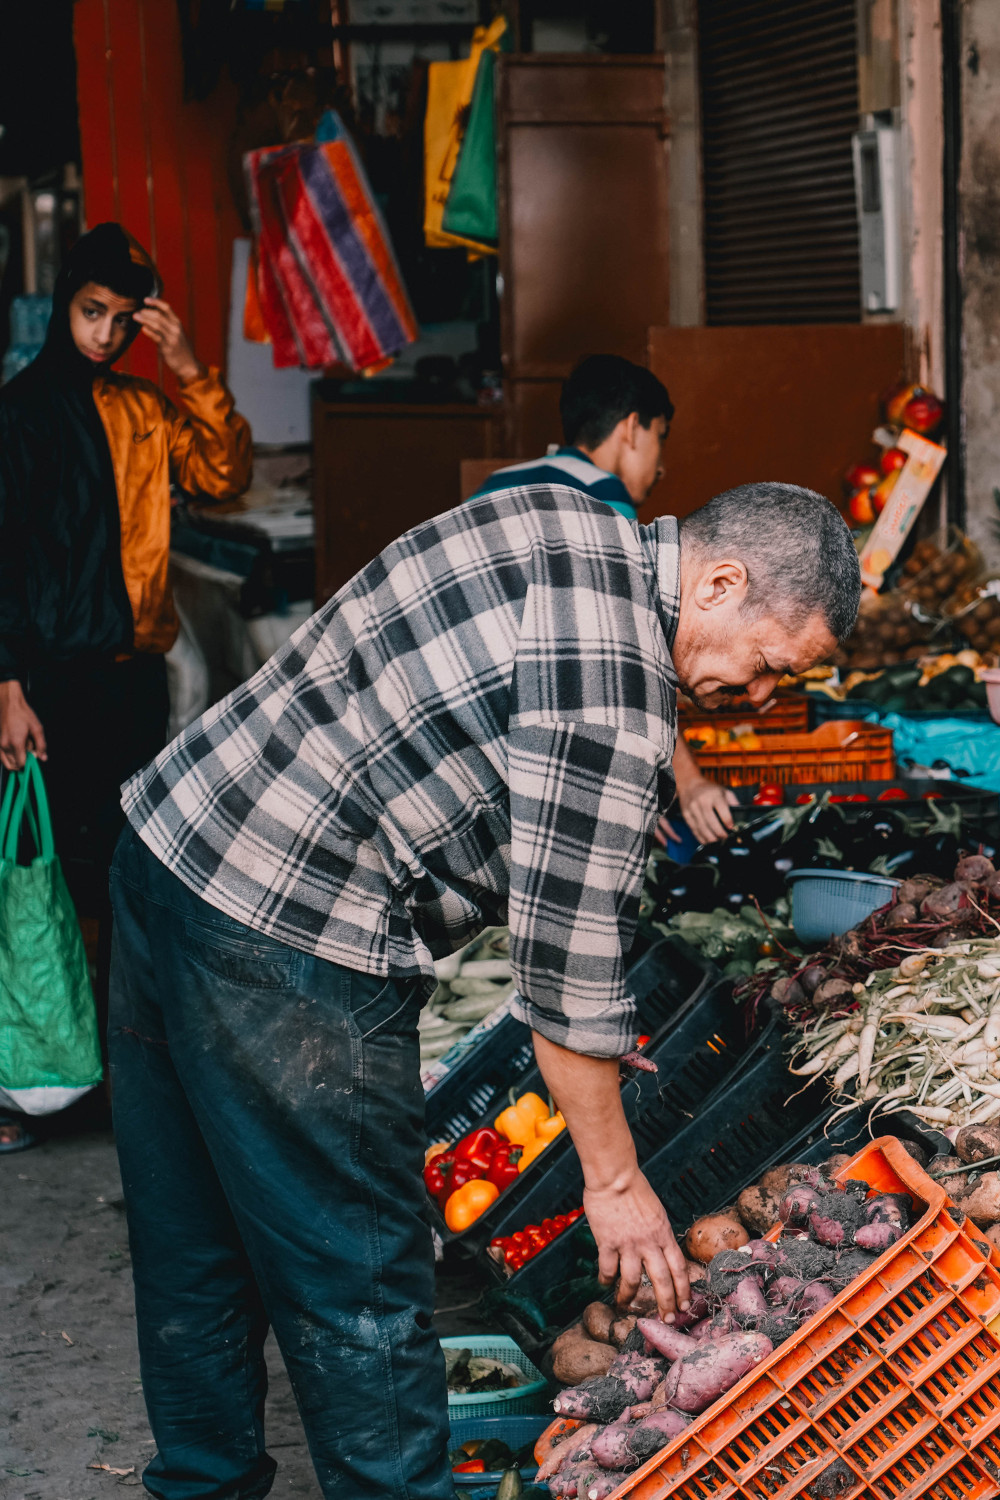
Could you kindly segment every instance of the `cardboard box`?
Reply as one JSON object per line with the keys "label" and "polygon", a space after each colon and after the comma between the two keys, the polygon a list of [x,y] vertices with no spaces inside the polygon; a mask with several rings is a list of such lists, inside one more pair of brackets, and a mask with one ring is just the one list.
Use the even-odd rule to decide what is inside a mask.
{"label": "cardboard box", "polygon": [[908,454],[907,460],[882,512],[876,522],[861,554],[862,582],[877,591],[881,587],[886,573],[901,549],[944,463],[947,449],[905,428],[898,438],[897,446]]}

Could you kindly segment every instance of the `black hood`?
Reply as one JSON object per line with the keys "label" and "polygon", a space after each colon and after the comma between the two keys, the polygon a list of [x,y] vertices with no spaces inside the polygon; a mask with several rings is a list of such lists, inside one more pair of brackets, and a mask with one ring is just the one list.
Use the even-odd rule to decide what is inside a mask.
{"label": "black hood", "polygon": [[[108,288],[119,296],[135,299],[140,305],[147,296],[160,294],[161,284],[154,263],[145,250],[118,223],[108,222],[97,226],[82,237],[72,249],[57,278],[53,296],[53,308],[46,339],[40,358],[50,371],[77,381],[91,382],[96,375],[106,372],[112,362],[97,366],[78,352],[73,340],[69,323],[69,306],[76,293],[89,282]],[[140,332],[140,325],[132,323],[125,342],[115,358],[119,360]]]}

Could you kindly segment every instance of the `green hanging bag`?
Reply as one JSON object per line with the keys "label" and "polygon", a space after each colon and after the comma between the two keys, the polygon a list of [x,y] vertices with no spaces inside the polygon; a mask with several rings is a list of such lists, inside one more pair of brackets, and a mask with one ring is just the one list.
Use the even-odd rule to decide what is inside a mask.
{"label": "green hanging bag", "polygon": [[[30,754],[24,770],[9,774],[0,807],[0,1104],[8,1103],[30,1115],[42,1115],[61,1110],[100,1081],[102,1072],[96,1013],[82,937],[74,907],[54,847],[51,819],[41,770],[35,757]],[[19,864],[17,858],[22,832],[38,851],[28,864]]]}
{"label": "green hanging bag", "polygon": [[482,242],[485,248],[495,249],[499,237],[495,128],[495,85],[496,53],[485,49],[479,60],[467,124],[443,214],[442,227],[446,232]]}

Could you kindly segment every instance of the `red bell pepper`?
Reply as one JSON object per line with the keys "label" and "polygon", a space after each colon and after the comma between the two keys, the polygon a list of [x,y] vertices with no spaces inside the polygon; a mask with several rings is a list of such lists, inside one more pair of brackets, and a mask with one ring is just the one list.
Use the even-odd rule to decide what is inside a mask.
{"label": "red bell pepper", "polygon": [[503,1141],[493,1153],[486,1175],[486,1180],[496,1185],[501,1192],[518,1177],[518,1166],[523,1147]]}
{"label": "red bell pepper", "polygon": [[482,1178],[484,1174],[478,1166],[470,1161],[456,1160],[446,1175],[445,1187],[442,1194],[437,1200],[443,1208],[450,1195],[468,1183]]}
{"label": "red bell pepper", "polygon": [[456,1162],[468,1161],[477,1166],[482,1174],[487,1172],[496,1149],[504,1144],[502,1137],[493,1128],[481,1127],[464,1136],[453,1149]]}
{"label": "red bell pepper", "polygon": [[464,1462],[459,1463],[453,1467],[452,1472],[458,1474],[485,1473],[485,1464],[484,1460],[476,1459],[471,1459]]}
{"label": "red bell pepper", "polygon": [[908,800],[908,795],[903,789],[896,787],[890,787],[878,794],[877,801]]}
{"label": "red bell pepper", "polygon": [[423,1179],[429,1195],[439,1201],[445,1188],[456,1157],[453,1149],[435,1156],[424,1168]]}

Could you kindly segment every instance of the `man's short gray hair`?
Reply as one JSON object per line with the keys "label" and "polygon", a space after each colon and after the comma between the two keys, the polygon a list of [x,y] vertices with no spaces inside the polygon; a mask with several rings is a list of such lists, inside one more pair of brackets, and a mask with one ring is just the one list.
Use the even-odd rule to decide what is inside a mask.
{"label": "man's short gray hair", "polygon": [[860,602],[861,580],[858,555],[846,523],[833,505],[822,495],[796,485],[758,481],[723,492],[680,522],[682,552],[706,563],[730,558],[744,563],[750,581],[744,611],[754,617],[772,615],[792,630],[800,629],[812,615],[821,614],[839,643],[853,630]]}

